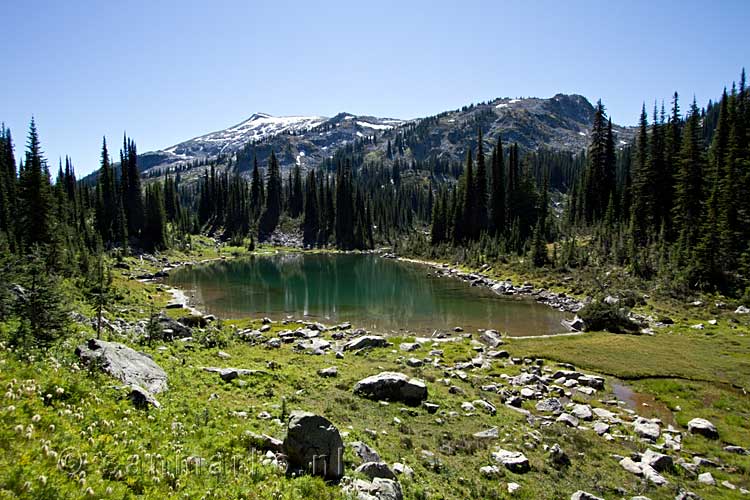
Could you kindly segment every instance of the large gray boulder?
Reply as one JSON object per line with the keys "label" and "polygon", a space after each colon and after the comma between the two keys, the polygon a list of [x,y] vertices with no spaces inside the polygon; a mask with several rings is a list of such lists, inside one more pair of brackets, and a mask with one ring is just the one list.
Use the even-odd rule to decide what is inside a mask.
{"label": "large gray boulder", "polygon": [[168,389],[167,380],[167,374],[148,355],[134,350],[120,343],[110,342],[91,338],[86,344],[79,345],[76,349],[75,353],[84,363],[89,364],[93,363],[106,373],[126,384],[138,386],[153,394],[163,392]]}
{"label": "large gray boulder", "polygon": [[367,398],[375,400],[381,400],[400,401],[412,405],[417,405],[427,399],[428,392],[425,384],[422,380],[411,378],[404,374],[396,372],[381,372],[383,373],[368,377],[358,382],[354,388],[354,393]]}
{"label": "large gray boulder", "polygon": [[337,428],[326,418],[308,412],[294,411],[289,418],[287,435],[282,446],[284,453],[287,457],[290,471],[303,471],[310,474],[321,476],[328,480],[339,480],[343,475],[344,470],[343,455],[343,441]]}

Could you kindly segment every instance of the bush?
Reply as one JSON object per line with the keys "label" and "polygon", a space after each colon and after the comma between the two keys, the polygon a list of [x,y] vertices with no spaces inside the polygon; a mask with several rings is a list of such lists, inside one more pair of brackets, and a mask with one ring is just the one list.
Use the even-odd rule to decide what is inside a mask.
{"label": "bush", "polygon": [[628,318],[626,310],[620,308],[614,304],[608,304],[602,301],[596,301],[587,305],[578,312],[578,316],[584,321],[587,330],[600,331],[608,331],[614,333],[630,333],[639,331],[639,326],[634,322]]}

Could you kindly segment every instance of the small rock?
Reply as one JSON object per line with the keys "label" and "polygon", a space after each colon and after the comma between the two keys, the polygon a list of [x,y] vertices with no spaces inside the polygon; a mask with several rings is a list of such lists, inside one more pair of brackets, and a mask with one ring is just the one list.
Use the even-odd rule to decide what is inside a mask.
{"label": "small rock", "polygon": [[500,470],[497,466],[492,465],[480,467],[480,474],[487,478],[494,478],[502,475]]}
{"label": "small rock", "polygon": [[698,475],[698,481],[702,484],[713,486],[716,484],[715,480],[710,472],[706,472]]}
{"label": "small rock", "polygon": [[487,430],[477,432],[472,435],[475,437],[481,439],[495,439],[499,438],[499,432],[498,427],[493,427]]}
{"label": "small rock", "polygon": [[397,475],[403,475],[407,477],[412,477],[414,474],[414,470],[409,466],[399,462],[395,462],[392,467],[393,472]]}
{"label": "small rock", "polygon": [[416,350],[420,348],[422,344],[414,342],[416,343],[401,343],[399,347],[401,351],[411,352]]}
{"label": "small rock", "polygon": [[521,488],[520,484],[513,482],[511,482],[507,484],[507,490],[509,494],[513,494]]}
{"label": "small rock", "polygon": [[338,370],[336,366],[331,366],[333,367],[330,367],[318,370],[317,374],[323,377],[329,378],[332,377],[337,377],[338,373]]}

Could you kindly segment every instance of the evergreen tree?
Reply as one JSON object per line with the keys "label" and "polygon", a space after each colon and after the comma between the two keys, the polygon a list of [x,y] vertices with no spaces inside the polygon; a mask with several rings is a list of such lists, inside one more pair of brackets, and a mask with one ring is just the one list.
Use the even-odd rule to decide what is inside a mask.
{"label": "evergreen tree", "polygon": [[253,167],[251,183],[251,190],[250,201],[253,218],[257,218],[258,215],[263,202],[261,194],[262,184],[258,165],[257,156],[254,156],[253,161]]}
{"label": "evergreen tree", "polygon": [[636,141],[635,160],[635,169],[632,180],[631,225],[632,236],[636,245],[641,245],[649,239],[655,227],[655,210],[656,204],[655,195],[656,173],[653,169],[654,163],[650,161],[647,116],[644,103],[639,123],[639,129]]}
{"label": "evergreen tree", "polygon": [[276,228],[281,213],[282,203],[282,183],[279,165],[275,153],[272,152],[268,164],[268,175],[266,189],[265,207],[259,223],[259,241],[264,241],[269,238]]}
{"label": "evergreen tree", "polygon": [[505,229],[506,218],[505,213],[505,191],[506,187],[505,182],[505,177],[504,156],[501,138],[498,136],[498,141],[496,146],[493,150],[491,158],[492,172],[492,184],[490,199],[490,223],[491,229],[494,234],[501,234]]}
{"label": "evergreen tree", "polygon": [[30,125],[24,166],[19,181],[19,200],[18,205],[20,216],[19,229],[21,240],[26,249],[30,249],[36,245],[50,245],[53,241],[53,231],[55,226],[52,195],[49,172],[46,160],[43,158],[37,130],[33,117]]}
{"label": "evergreen tree", "polygon": [[319,202],[317,188],[317,183],[315,175],[315,171],[311,169],[308,174],[306,182],[306,186],[305,204],[303,226],[303,246],[308,247],[316,246],[319,240],[320,224],[320,212],[318,206]]}
{"label": "evergreen tree", "polygon": [[488,184],[482,133],[480,128],[478,134],[477,157],[477,168],[475,184],[473,192],[475,198],[474,205],[475,214],[473,218],[476,227],[474,237],[477,238],[481,233],[486,231],[488,227],[488,205],[487,188]]}
{"label": "evergreen tree", "polygon": [[674,205],[672,211],[673,226],[678,233],[678,253],[681,257],[681,264],[686,262],[688,254],[697,242],[701,213],[702,187],[702,179],[705,168],[705,162],[700,112],[694,99],[682,135],[681,146],[678,161],[674,191]]}
{"label": "evergreen tree", "polygon": [[158,182],[147,187],[145,200],[146,204],[146,223],[143,229],[142,236],[143,245],[148,251],[163,250],[167,248],[167,231],[166,214],[161,186]]}

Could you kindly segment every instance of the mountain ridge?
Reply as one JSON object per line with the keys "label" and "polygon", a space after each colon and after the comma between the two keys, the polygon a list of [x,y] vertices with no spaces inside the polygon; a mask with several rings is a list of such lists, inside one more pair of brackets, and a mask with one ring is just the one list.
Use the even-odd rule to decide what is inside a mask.
{"label": "mountain ridge", "polygon": [[[523,150],[548,149],[577,152],[588,147],[588,134],[593,121],[594,107],[586,96],[559,93],[549,98],[527,97],[502,97],[425,117],[405,120],[341,112],[332,117],[317,115],[296,115],[276,116],[263,112],[252,113],[249,118],[227,128],[204,134],[160,150],[139,154],[139,168],[149,177],[158,177],[168,171],[188,169],[192,166],[214,162],[221,164],[236,163],[240,171],[248,172],[255,157],[263,167],[272,151],[278,158],[283,170],[299,165],[303,169],[316,167],[344,147],[358,144],[367,151],[384,159],[388,144],[393,144],[394,156],[408,162],[435,159],[443,161],[462,161],[466,151],[476,139],[477,128],[481,128],[486,141],[491,142],[501,136],[504,143],[518,143]],[[634,134],[634,128],[613,125],[619,147],[630,144]]]}

